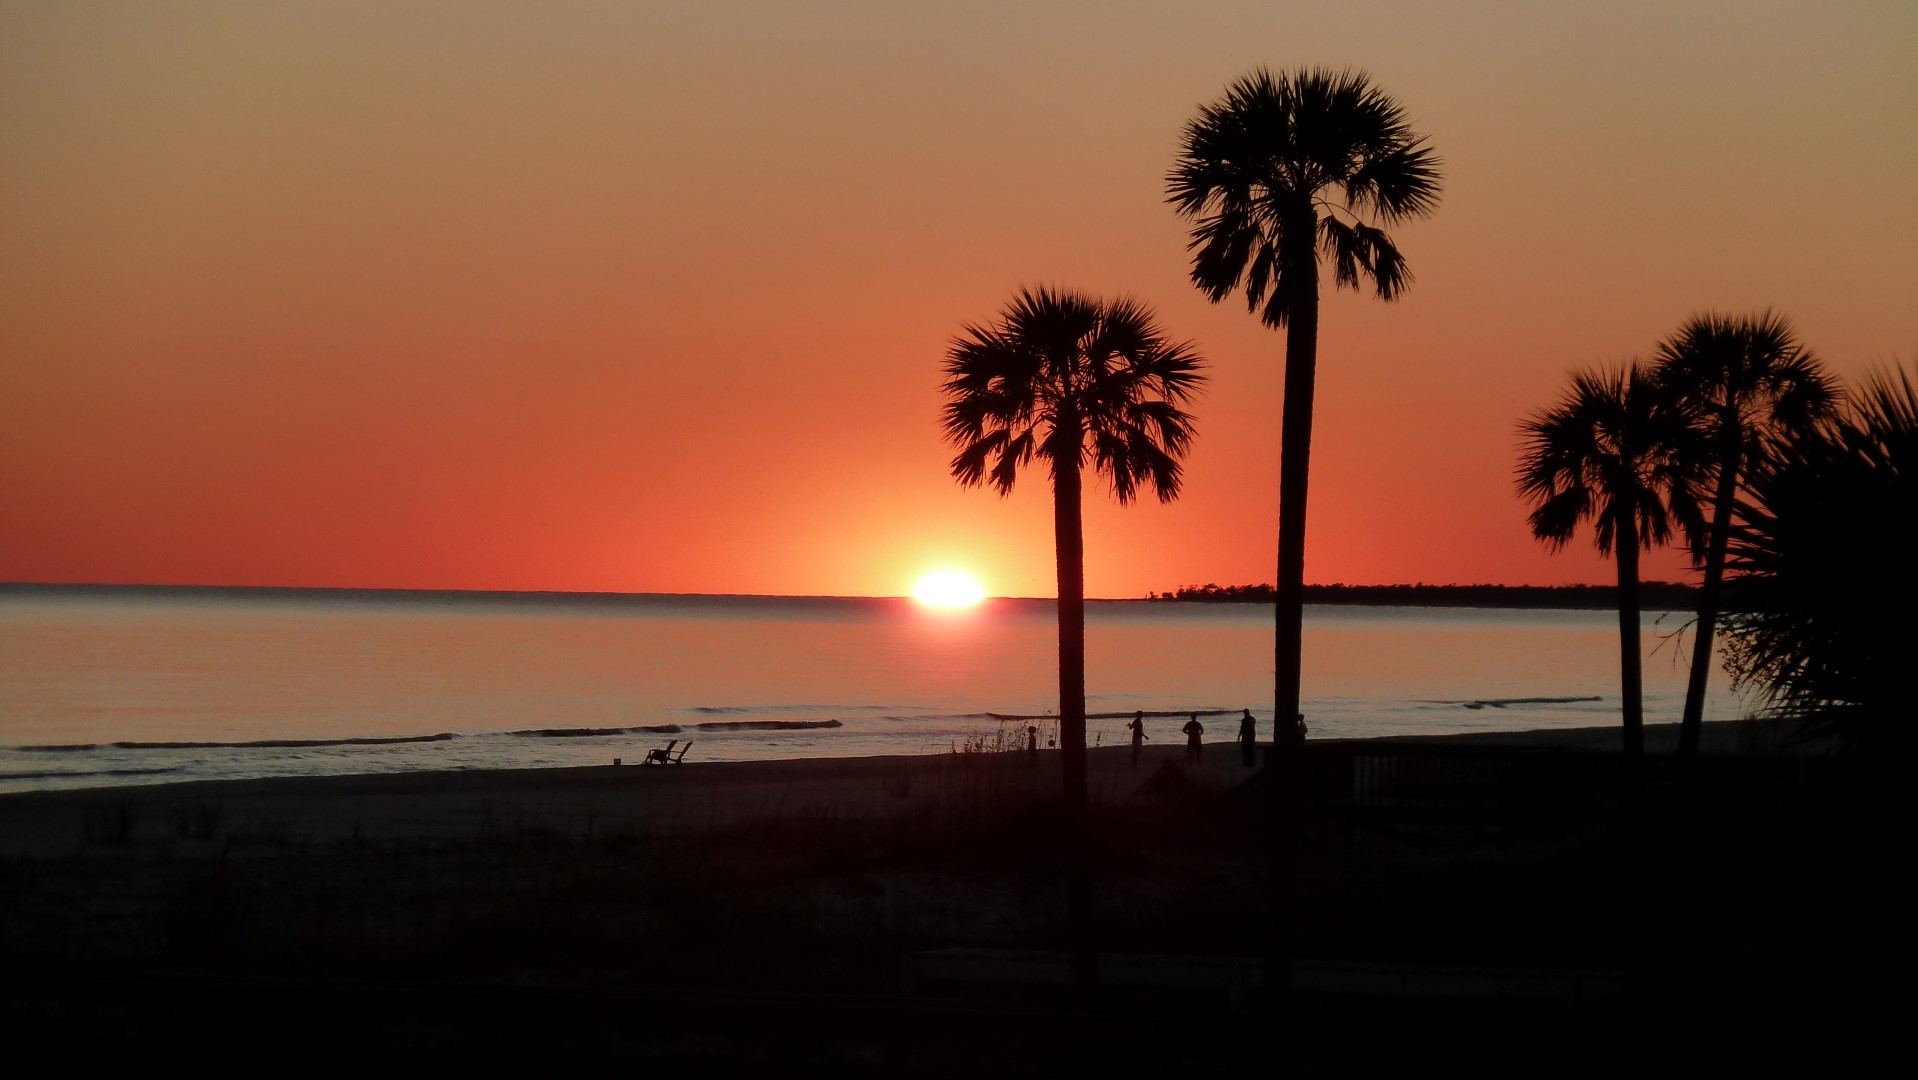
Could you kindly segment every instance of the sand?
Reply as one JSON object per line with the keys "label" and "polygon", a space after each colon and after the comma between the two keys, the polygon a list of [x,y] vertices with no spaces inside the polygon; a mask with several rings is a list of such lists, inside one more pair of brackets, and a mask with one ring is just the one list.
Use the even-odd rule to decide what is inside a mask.
{"label": "sand", "polygon": [[[984,804],[1054,797],[1058,781],[1057,751],[953,754],[727,763],[689,761],[673,766],[614,765],[530,770],[464,771],[202,782],[0,795],[0,856],[44,857],[104,849],[152,854],[200,854],[216,843],[230,851],[234,837],[297,846],[337,842],[452,841],[532,832],[573,838],[695,835],[763,820],[908,818],[974,811]],[[1188,762],[1184,746],[1148,745],[1135,765],[1128,746],[1089,750],[1089,786],[1095,803],[1111,806],[1140,803],[1140,788],[1166,762],[1177,766],[1184,785],[1221,792],[1247,779],[1236,743],[1207,743],[1198,766]],[[1401,743],[1615,752],[1621,739],[1616,728],[1582,728],[1347,741],[1383,745]],[[1778,739],[1758,735],[1747,721],[1706,725],[1705,753],[1730,753],[1777,747]],[[1647,751],[1667,754],[1676,746],[1676,724],[1647,726]]]}
{"label": "sand", "polygon": [[[1045,750],[1034,753],[905,756],[644,766],[632,764],[528,770],[462,771],[200,782],[0,796],[0,855],[49,856],[102,847],[183,853],[225,837],[271,838],[292,845],[339,842],[454,841],[510,833],[547,833],[573,838],[697,835],[767,820],[905,818],[974,809],[995,801],[1047,798],[1058,791],[1059,753]],[[1135,767],[1124,750],[1098,749],[1090,757],[1092,795],[1102,802],[1121,802],[1163,762],[1177,761],[1192,784],[1221,789],[1246,778],[1234,746],[1211,746],[1199,767],[1187,767],[1183,749],[1149,748]],[[102,843],[120,809],[131,816],[125,835]]]}
{"label": "sand", "polygon": [[[199,1032],[216,1016],[224,1038],[310,1040],[315,1022],[349,1033],[339,1047],[414,1048],[430,1057],[539,1055],[544,1062],[791,1065],[796,1018],[832,1012],[835,1044],[814,1049],[831,1072],[874,1061],[938,1075],[973,1073],[1014,1030],[1028,1054],[1087,1054],[1088,1043],[1030,1041],[1092,1023],[1094,1047],[1120,1075],[1129,1061],[1207,1068],[1236,1060],[1242,1046],[1170,1037],[1186,1028],[1221,1039],[1243,1028],[1242,1001],[1217,987],[1157,992],[1061,1019],[1059,987],[1000,988],[956,1002],[900,996],[901,972],[916,953],[950,948],[1056,950],[1067,926],[1054,751],[749,763],[711,763],[214,782],[0,796],[0,959],[15,976],[0,996],[0,1026],[33,1031],[52,1018],[130,1053],[205,1046]],[[1710,909],[1709,949],[1735,949],[1764,917],[1738,898],[1776,887],[1778,825],[1721,834],[1622,874],[1640,840],[1600,818],[1474,822],[1314,819],[1298,862],[1300,955],[1339,964],[1618,973]],[[1234,744],[1210,743],[1196,767],[1178,746],[1096,748],[1089,754],[1099,946],[1109,956],[1256,957],[1272,896],[1264,820]],[[1527,1076],[1524,1056],[1584,1035],[1585,1009],[1537,1015],[1527,1003],[1456,1015],[1423,1009],[1398,1016],[1422,1054],[1455,1037],[1469,1073],[1489,1046]],[[1352,1010],[1336,1002],[1318,1007],[1328,1076],[1384,1044],[1338,1042],[1341,1023],[1365,1031],[1391,1004]],[[1454,737],[1443,742],[1611,754],[1616,729]],[[1710,751],[1753,741],[1728,724],[1711,729]]]}

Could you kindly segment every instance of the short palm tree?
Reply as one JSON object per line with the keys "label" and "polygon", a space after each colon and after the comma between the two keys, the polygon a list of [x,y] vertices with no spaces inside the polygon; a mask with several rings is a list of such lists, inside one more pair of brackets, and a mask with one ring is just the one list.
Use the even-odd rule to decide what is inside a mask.
{"label": "short palm tree", "polygon": [[1059,640],[1060,736],[1069,856],[1074,865],[1070,889],[1076,966],[1082,984],[1096,980],[1090,945],[1089,884],[1084,870],[1087,811],[1085,686],[1084,557],[1081,510],[1083,475],[1087,468],[1109,480],[1114,498],[1126,505],[1144,488],[1169,502],[1179,494],[1182,458],[1193,439],[1193,418],[1180,407],[1202,386],[1204,362],[1188,344],[1169,341],[1145,306],[1126,298],[1107,302],[1071,292],[1041,287],[1021,291],[992,325],[967,325],[947,350],[943,426],[947,438],[959,448],[950,465],[962,486],[989,484],[1002,495],[1010,493],[1021,468],[1043,461],[1053,486]]}
{"label": "short palm tree", "polygon": [[1614,557],[1617,565],[1623,732],[1628,775],[1636,777],[1644,750],[1638,566],[1640,551],[1669,541],[1677,530],[1695,530],[1700,524],[1695,494],[1699,431],[1694,414],[1637,365],[1623,369],[1575,374],[1568,394],[1555,406],[1522,422],[1520,431],[1524,441],[1517,473],[1518,493],[1534,507],[1528,519],[1533,535],[1555,551],[1563,548],[1583,523],[1591,522],[1598,550]]}
{"label": "short palm tree", "polygon": [[1368,280],[1379,298],[1391,301],[1412,281],[1405,260],[1384,227],[1429,214],[1438,202],[1439,160],[1408,125],[1403,109],[1360,73],[1305,70],[1279,76],[1260,68],[1232,83],[1222,100],[1204,106],[1185,129],[1181,152],[1168,178],[1168,200],[1192,225],[1190,280],[1214,302],[1242,289],[1249,309],[1287,333],[1282,424],[1275,658],[1275,748],[1283,754],[1299,704],[1305,529],[1315,379],[1321,256],[1329,262],[1335,283],[1356,289]]}
{"label": "short palm tree", "polygon": [[1702,724],[1704,696],[1710,670],[1733,507],[1754,442],[1768,433],[1805,429],[1811,422],[1830,413],[1837,398],[1835,386],[1818,361],[1798,341],[1789,322],[1779,314],[1768,312],[1739,318],[1713,314],[1696,315],[1657,347],[1657,374],[1670,391],[1685,396],[1697,410],[1709,448],[1705,481],[1712,489],[1710,521],[1694,552],[1702,570],[1694,645],[1680,730],[1679,755],[1682,761],[1696,756]]}
{"label": "short palm tree", "polygon": [[1897,768],[1911,742],[1909,691],[1913,657],[1918,655],[1918,622],[1910,615],[1918,600],[1918,562],[1911,559],[1918,506],[1918,382],[1910,369],[1877,373],[1847,399],[1844,410],[1803,430],[1768,433],[1753,460],[1729,545],[1726,629],[1728,662],[1739,685],[1762,688],[1773,710],[1835,739],[1839,746]]}

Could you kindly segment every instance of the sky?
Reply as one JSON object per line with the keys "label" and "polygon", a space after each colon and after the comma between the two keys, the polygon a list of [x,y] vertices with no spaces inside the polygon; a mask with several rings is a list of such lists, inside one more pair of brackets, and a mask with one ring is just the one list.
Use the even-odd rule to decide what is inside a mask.
{"label": "sky", "polygon": [[[1443,158],[1443,199],[1432,217],[1393,230],[1417,280],[1397,303],[1327,288],[1321,328],[1306,579],[1323,583],[1607,583],[1614,572],[1583,537],[1554,555],[1530,538],[1512,480],[1520,420],[1558,399],[1573,369],[1646,357],[1692,313],[1780,311],[1841,378],[1918,357],[1918,8],[1910,3],[1046,3],[124,2],[0,2],[0,581],[902,596],[924,572],[956,567],[997,595],[1053,595],[1050,488],[1037,471],[1008,498],[954,484],[938,423],[942,356],[964,323],[991,320],[1021,285],[1136,297],[1211,363],[1180,500],[1119,508],[1098,484],[1086,491],[1087,593],[1103,597],[1273,580],[1283,342],[1232,298],[1213,306],[1188,283],[1187,227],[1164,202],[1166,176],[1190,116],[1254,66],[1362,68]],[[1648,558],[1646,577],[1680,579],[1684,559],[1668,551]]]}

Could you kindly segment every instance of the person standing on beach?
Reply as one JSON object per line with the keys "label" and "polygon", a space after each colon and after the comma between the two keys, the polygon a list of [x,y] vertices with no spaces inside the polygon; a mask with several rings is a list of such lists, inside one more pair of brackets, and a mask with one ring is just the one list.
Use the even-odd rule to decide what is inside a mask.
{"label": "person standing on beach", "polygon": [[1183,726],[1182,731],[1188,736],[1187,749],[1187,759],[1190,764],[1199,764],[1201,759],[1201,737],[1203,733],[1203,728],[1198,719],[1198,714],[1193,712],[1187,724]]}
{"label": "person standing on beach", "polygon": [[1137,764],[1142,752],[1142,742],[1146,737],[1143,730],[1143,711],[1136,711],[1134,719],[1126,726],[1131,735],[1131,760],[1133,764]]}
{"label": "person standing on beach", "polygon": [[1256,764],[1256,736],[1255,721],[1248,708],[1242,714],[1238,737],[1241,745],[1243,764],[1249,768]]}

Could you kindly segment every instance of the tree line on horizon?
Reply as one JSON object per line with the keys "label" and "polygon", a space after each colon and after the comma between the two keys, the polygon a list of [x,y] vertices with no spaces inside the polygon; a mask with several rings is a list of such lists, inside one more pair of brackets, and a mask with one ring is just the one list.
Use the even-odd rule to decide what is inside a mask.
{"label": "tree line on horizon", "polygon": [[[1583,584],[1548,586],[1476,584],[1432,584],[1352,585],[1337,583],[1304,585],[1305,603],[1338,605],[1498,607],[1580,609],[1609,609],[1617,603],[1617,586]],[[1147,593],[1147,601],[1250,603],[1274,603],[1278,592],[1271,584],[1225,586],[1209,583],[1205,585],[1188,585],[1172,591]],[[1697,587],[1682,582],[1641,582],[1641,596],[1648,607],[1675,610],[1687,609],[1696,603]]]}

